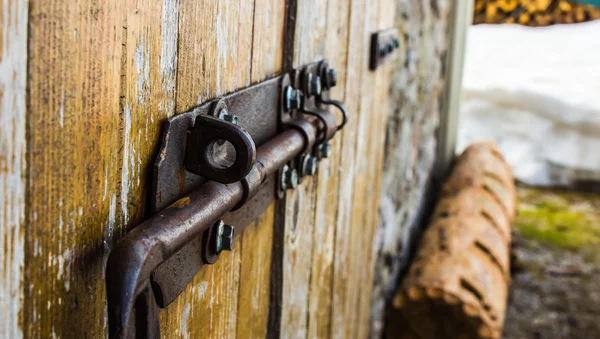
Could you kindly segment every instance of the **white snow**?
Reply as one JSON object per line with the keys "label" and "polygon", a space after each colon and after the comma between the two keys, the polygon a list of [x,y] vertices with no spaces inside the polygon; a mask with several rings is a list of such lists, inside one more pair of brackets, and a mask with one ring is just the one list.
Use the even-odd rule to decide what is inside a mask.
{"label": "white snow", "polygon": [[462,151],[469,143],[482,140],[493,140],[498,143],[503,154],[511,166],[517,179],[528,184],[548,186],[568,186],[584,180],[600,181],[600,21],[579,24],[559,25],[542,28],[529,28],[516,25],[479,25],[470,27],[468,33],[461,113],[458,135],[457,153]]}

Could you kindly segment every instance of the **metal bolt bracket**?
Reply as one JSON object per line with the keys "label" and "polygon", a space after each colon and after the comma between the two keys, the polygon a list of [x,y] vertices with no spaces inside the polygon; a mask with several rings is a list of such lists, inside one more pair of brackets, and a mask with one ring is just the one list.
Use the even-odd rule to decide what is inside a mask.
{"label": "metal bolt bracket", "polygon": [[301,90],[295,89],[291,86],[287,86],[285,89],[285,93],[284,108],[286,112],[299,109],[301,108],[303,100],[303,94]]}
{"label": "metal bolt bracket", "polygon": [[398,32],[395,28],[391,28],[373,33],[371,37],[370,63],[369,66],[370,70],[374,70],[386,60],[392,56],[396,50],[400,47],[401,42],[398,36]]}
{"label": "metal bolt bracket", "polygon": [[309,154],[306,154],[301,157],[301,175],[304,176],[311,176],[315,174],[317,170],[318,164],[318,162],[317,158]]}

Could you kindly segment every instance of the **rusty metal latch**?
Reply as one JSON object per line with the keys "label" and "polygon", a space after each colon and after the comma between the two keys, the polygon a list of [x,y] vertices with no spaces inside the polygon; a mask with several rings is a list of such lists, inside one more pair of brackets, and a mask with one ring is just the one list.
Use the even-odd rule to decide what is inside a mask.
{"label": "rusty metal latch", "polygon": [[[110,338],[160,338],[158,307],[166,307],[182,292],[203,265],[215,263],[221,251],[233,249],[233,237],[259,216],[275,199],[283,197],[286,190],[295,188],[302,178],[316,173],[319,161],[330,156],[331,148],[329,141],[347,122],[347,114],[343,104],[330,98],[329,91],[337,82],[337,72],[324,60],[298,69],[206,103],[166,121],[161,147],[154,166],[151,207],[154,215],[124,236],[117,244],[109,256],[106,272]],[[336,107],[341,116],[328,111],[328,105]]]}

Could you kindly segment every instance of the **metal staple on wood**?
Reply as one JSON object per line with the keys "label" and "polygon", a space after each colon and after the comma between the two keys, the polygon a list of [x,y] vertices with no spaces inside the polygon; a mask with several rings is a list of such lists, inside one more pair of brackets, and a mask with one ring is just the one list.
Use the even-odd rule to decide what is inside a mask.
{"label": "metal staple on wood", "polygon": [[441,190],[441,195],[428,228],[424,234],[407,276],[395,295],[388,316],[388,329],[390,337],[413,338],[500,338],[506,306],[508,285],[510,281],[509,252],[511,237],[510,225],[514,217],[516,205],[516,190],[510,169],[494,144],[486,142],[472,145],[457,159],[455,167]]}

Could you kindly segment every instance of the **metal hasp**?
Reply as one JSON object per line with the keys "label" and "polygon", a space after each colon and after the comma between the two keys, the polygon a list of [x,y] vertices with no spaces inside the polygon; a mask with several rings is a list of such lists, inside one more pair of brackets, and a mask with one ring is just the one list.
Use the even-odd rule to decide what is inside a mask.
{"label": "metal hasp", "polygon": [[[166,121],[162,144],[154,168],[151,206],[155,214],[132,230],[121,239],[110,254],[106,270],[109,328],[110,338],[160,338],[158,307],[166,307],[179,295],[203,265],[215,263],[221,251],[233,249],[233,239],[277,198],[284,196],[286,190],[295,188],[303,177],[316,174],[319,161],[331,155],[329,141],[347,121],[347,113],[342,103],[329,99],[329,89],[336,85],[337,75],[325,60],[309,65],[201,105]],[[341,112],[340,118],[327,109],[330,104]]]}
{"label": "metal hasp", "polygon": [[371,37],[370,60],[369,69],[374,70],[385,61],[393,56],[395,50],[400,47],[401,42],[398,36],[398,32],[395,28],[391,28],[373,33]]}

